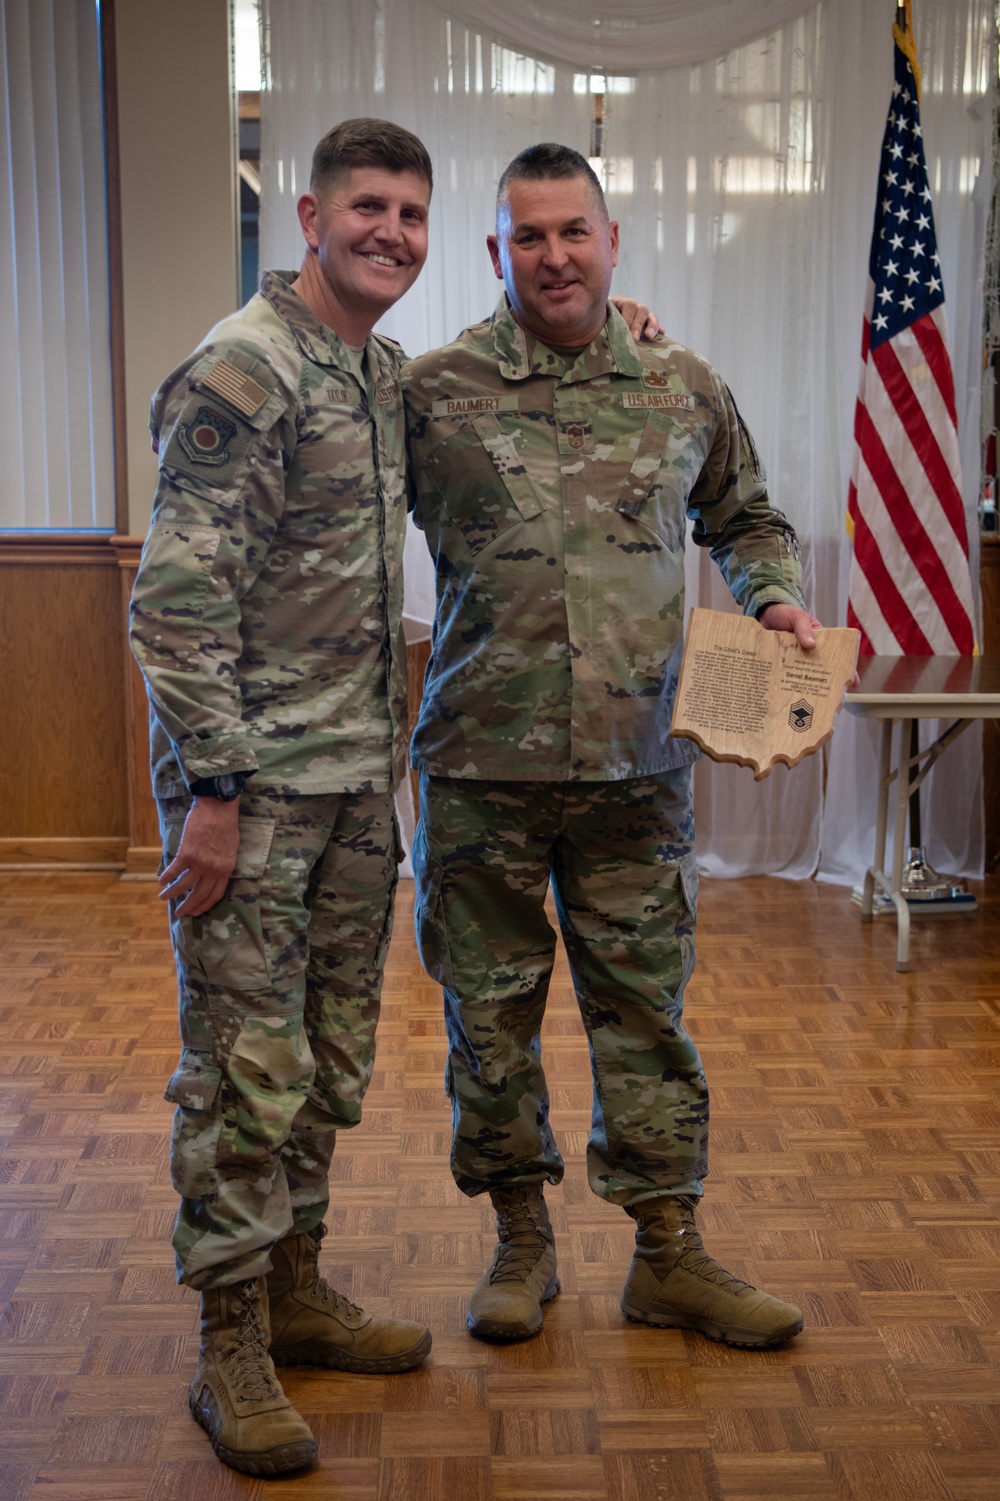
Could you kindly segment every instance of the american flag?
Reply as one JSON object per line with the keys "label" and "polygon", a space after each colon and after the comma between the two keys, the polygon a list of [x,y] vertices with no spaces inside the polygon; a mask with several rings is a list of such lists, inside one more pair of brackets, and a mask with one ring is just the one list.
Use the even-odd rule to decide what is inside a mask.
{"label": "american flag", "polygon": [[894,26],[894,84],[882,147],[862,344],[862,373],[855,415],[855,451],[846,522],[853,544],[847,624],[862,631],[861,654],[964,655],[976,652],[967,530],[962,500],[955,394],[944,319],[944,297],[919,114],[919,71],[910,31]]}

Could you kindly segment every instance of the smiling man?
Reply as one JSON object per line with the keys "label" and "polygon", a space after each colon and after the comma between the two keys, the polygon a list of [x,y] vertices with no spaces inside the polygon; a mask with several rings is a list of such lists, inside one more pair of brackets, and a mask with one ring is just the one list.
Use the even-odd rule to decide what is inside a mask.
{"label": "smiling man", "polygon": [[683,640],[685,522],[719,565],[739,605],[769,628],[790,630],[808,650],[818,623],[803,607],[795,533],[769,501],[756,450],[721,377],[691,351],[666,339],[636,345],[608,298],[619,235],[588,162],[569,148],[541,144],[517,156],[501,178],[489,253],[506,293],[493,317],[406,368],[404,382],[414,514],[435,559],[438,597],[432,651],[412,754],[421,776],[416,916],[422,959],[444,988],[453,1124],[452,1170],[463,1193],[489,1193],[497,1214],[497,1252],[471,1297],[467,1326],[479,1337],[514,1341],[537,1333],[560,1283],[543,1185],[561,1180],[563,1165],[551,1127],[539,1037],[556,944],[544,905],[551,886],[590,1049],[594,1094],[587,1162],[590,1187],[636,1220],[636,1248],[621,1302],[626,1316],[646,1324],[687,1328],[736,1345],[769,1346],[802,1328],[800,1311],[728,1273],[704,1251],[694,1217],[707,1167],[708,1089],[698,1052],[682,1021],[684,989],[693,969],[697,874],[690,779],[693,746],[668,736]]}
{"label": "smiling man", "polygon": [[282,1392],[273,1365],[308,1364],[379,1375],[407,1370],[425,1360],[432,1338],[420,1324],[369,1315],[328,1286],[317,1269],[336,1131],[356,1125],[371,1072],[399,849],[391,796],[406,764],[406,658],[401,634],[404,458],[399,347],[371,328],[415,281],[426,259],[432,163],[417,137],[385,121],[362,119],[339,124],[315,148],[310,189],[297,204],[306,250],[300,271],[268,273],[246,308],[219,324],[155,394],[151,426],[161,466],[152,522],[133,596],[132,645],[144,674],[151,706],[153,777],[164,841],[163,897],[167,898],[178,973],[182,1055],[166,1094],[176,1107],[170,1169],[181,1200],[174,1237],[179,1279],[201,1293],[201,1353],[188,1400],[221,1459],[240,1470],[265,1476],[300,1467],[317,1455],[311,1432]]}

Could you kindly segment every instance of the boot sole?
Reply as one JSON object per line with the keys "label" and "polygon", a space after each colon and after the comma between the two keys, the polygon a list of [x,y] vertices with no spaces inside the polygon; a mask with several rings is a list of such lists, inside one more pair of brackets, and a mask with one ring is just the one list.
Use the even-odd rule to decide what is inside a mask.
{"label": "boot sole", "polygon": [[272,1476],[303,1469],[315,1463],[318,1456],[318,1444],[313,1440],[304,1440],[298,1443],[284,1444],[263,1452],[234,1450],[220,1441],[212,1430],[210,1416],[202,1409],[193,1395],[189,1394],[189,1407],[192,1417],[206,1431],[216,1456],[229,1467],[247,1475]]}
{"label": "boot sole", "polygon": [[485,1319],[476,1319],[470,1311],[466,1318],[467,1328],[474,1337],[494,1342],[514,1342],[532,1338],[542,1331],[544,1320],[541,1306],[555,1298],[561,1289],[560,1281],[557,1275],[547,1285],[539,1300],[539,1305],[528,1320],[518,1323],[509,1323]]}
{"label": "boot sole", "polygon": [[275,1366],[309,1366],[340,1370],[356,1374],[393,1374],[406,1372],[420,1365],[426,1360],[432,1345],[432,1334],[428,1330],[411,1350],[392,1355],[362,1357],[319,1342],[304,1342],[298,1345],[272,1347],[269,1352]]}
{"label": "boot sole", "polygon": [[622,1313],[632,1322],[656,1327],[685,1329],[700,1333],[708,1339],[735,1347],[751,1349],[768,1348],[785,1342],[801,1332],[804,1323],[802,1317],[775,1331],[759,1331],[733,1326],[723,1325],[688,1314],[650,1309],[623,1297],[621,1301]]}

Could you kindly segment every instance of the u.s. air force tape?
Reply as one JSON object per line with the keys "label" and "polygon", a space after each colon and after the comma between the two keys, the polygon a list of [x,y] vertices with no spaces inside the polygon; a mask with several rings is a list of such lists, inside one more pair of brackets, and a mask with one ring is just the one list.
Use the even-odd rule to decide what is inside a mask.
{"label": "u.s. air force tape", "polygon": [[676,410],[693,411],[695,405],[693,395],[656,391],[624,392],[621,399],[624,407],[631,408]]}
{"label": "u.s. air force tape", "polygon": [[221,396],[234,408],[248,418],[253,417],[267,399],[270,394],[264,387],[226,360],[219,360],[202,379],[201,384]]}

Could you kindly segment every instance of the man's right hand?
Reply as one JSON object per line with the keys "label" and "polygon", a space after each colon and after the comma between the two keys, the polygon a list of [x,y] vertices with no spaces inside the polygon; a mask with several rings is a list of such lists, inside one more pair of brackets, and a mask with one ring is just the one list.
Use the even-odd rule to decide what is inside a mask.
{"label": "man's right hand", "polygon": [[198,916],[207,911],[223,897],[236,863],[240,840],[238,822],[240,798],[228,802],[208,797],[196,797],[185,821],[178,853],[160,876],[159,893],[162,899],[178,899],[177,914],[183,916]]}

